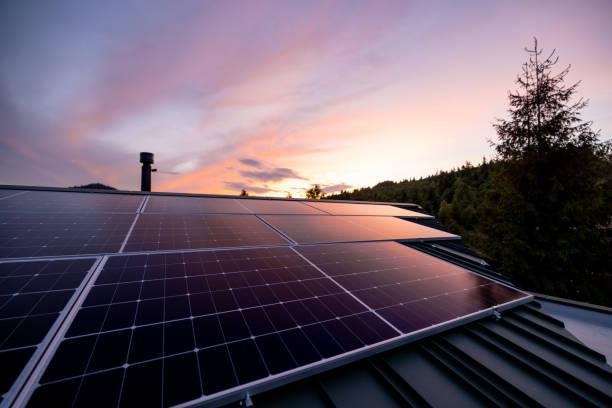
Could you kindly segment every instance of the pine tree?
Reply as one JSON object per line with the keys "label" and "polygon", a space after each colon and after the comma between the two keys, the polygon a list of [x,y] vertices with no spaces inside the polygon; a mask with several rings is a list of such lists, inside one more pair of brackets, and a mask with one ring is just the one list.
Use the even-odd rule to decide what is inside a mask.
{"label": "pine tree", "polygon": [[592,129],[592,122],[581,120],[581,113],[589,101],[580,98],[574,101],[579,82],[566,86],[565,79],[570,70],[569,66],[554,75],[553,70],[558,61],[555,50],[544,59],[535,39],[533,49],[526,49],[529,57],[516,81],[519,90],[509,93],[510,118],[498,120],[494,126],[499,137],[495,147],[502,165],[493,175],[491,188],[482,209],[483,230],[488,255],[499,262],[502,270],[528,289],[577,298],[603,299],[601,291],[587,281],[602,280],[610,282],[608,252],[611,245],[605,241],[605,226],[609,225],[611,217],[610,194],[605,191],[610,188],[610,175],[606,172],[610,162],[610,144],[599,142],[599,132]]}
{"label": "pine tree", "polygon": [[546,58],[542,59],[543,51],[539,46],[536,38],[533,49],[524,48],[530,58],[523,64],[521,73],[516,80],[519,90],[509,93],[510,120],[499,119],[494,126],[497,132],[499,143],[494,146],[502,159],[520,159],[532,154],[543,154],[551,150],[571,146],[598,149],[604,146],[599,143],[598,138],[600,131],[592,131],[592,121],[581,121],[581,111],[588,105],[588,100],[580,98],[576,101],[572,100],[581,81],[568,86],[564,82],[572,66],[568,66],[555,75],[552,71],[559,59],[554,49]]}

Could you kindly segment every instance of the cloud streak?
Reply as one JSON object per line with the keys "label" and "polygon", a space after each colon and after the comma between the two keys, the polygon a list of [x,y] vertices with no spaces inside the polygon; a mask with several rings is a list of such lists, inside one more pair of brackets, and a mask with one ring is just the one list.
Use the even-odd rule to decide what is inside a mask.
{"label": "cloud streak", "polygon": [[288,179],[294,179],[305,180],[307,179],[297,174],[294,170],[287,168],[274,168],[267,170],[243,170],[239,172],[244,177],[255,180],[267,182],[276,182]]}
{"label": "cloud streak", "polygon": [[254,159],[248,158],[242,158],[238,160],[240,161],[239,162],[247,166],[251,167],[260,168],[262,165],[263,164],[259,161]]}

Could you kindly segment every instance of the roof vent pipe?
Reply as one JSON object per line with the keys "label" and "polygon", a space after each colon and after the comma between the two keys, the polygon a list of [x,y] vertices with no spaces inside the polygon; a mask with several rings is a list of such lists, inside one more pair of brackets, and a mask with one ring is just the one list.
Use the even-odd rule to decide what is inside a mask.
{"label": "roof vent pipe", "polygon": [[156,169],[152,169],[151,166],[154,162],[154,154],[147,152],[140,152],[140,162],[142,163],[141,174],[141,191],[145,191],[150,192],[151,190],[151,173],[157,171]]}

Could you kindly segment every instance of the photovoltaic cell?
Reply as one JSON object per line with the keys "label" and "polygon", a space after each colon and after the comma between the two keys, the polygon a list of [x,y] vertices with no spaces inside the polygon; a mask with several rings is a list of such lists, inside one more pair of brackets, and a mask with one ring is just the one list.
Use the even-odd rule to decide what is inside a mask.
{"label": "photovoltaic cell", "polygon": [[200,213],[223,213],[246,214],[252,213],[235,199],[225,198],[193,197],[167,196],[158,196],[154,195],[150,197],[145,209],[145,213],[175,213],[179,214]]}
{"label": "photovoltaic cell", "polygon": [[244,199],[239,199],[240,203],[242,204],[255,214],[298,214],[321,215],[325,214],[324,212],[298,201],[278,200]]}
{"label": "photovoltaic cell", "polygon": [[365,216],[314,216],[263,215],[260,217],[298,243],[302,244],[382,240],[414,240],[437,239],[459,239],[456,235],[424,226],[402,219],[391,217]]}
{"label": "photovoltaic cell", "polygon": [[7,213],[0,213],[0,258],[8,258],[46,256],[52,256],[117,252],[120,248],[134,219],[135,214],[90,213],[92,214],[74,213]]}
{"label": "photovoltaic cell", "polygon": [[399,334],[290,248],[270,248],[125,256],[111,257],[103,268],[51,360],[30,400],[29,406],[52,406],[90,403],[104,397],[107,406],[167,406],[209,397],[214,394],[390,339]]}
{"label": "photovoltaic cell", "polygon": [[93,265],[95,259],[82,259],[78,260],[68,260],[0,263],[0,402],[4,399],[9,390],[51,328],[66,305]]}
{"label": "photovoltaic cell", "polygon": [[479,276],[459,267],[395,242],[339,244],[297,247],[297,251],[306,257],[319,268],[384,318],[404,333],[410,333],[461,317],[510,302],[530,297],[524,293]]}
{"label": "photovoltaic cell", "polygon": [[132,232],[124,250],[125,252],[138,251],[148,251],[178,249],[189,249],[273,245],[283,245],[289,243],[254,215],[198,214],[141,214]]}
{"label": "photovoltaic cell", "polygon": [[308,205],[333,215],[359,215],[382,216],[395,216],[402,217],[425,218],[432,218],[430,215],[424,214],[406,209],[388,205],[348,203],[325,202],[315,201],[309,201]]}
{"label": "photovoltaic cell", "polygon": [[42,191],[27,191],[27,192],[0,200],[0,212],[43,213],[98,213],[102,212],[135,213],[143,200],[144,196],[140,195],[85,193]]}

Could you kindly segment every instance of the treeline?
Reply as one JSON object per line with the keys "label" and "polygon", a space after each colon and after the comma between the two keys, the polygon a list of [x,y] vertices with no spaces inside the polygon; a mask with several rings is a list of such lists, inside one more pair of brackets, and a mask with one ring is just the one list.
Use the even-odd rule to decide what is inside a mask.
{"label": "treeline", "polygon": [[431,214],[436,215],[445,226],[467,238],[475,231],[478,223],[478,214],[486,193],[490,185],[491,174],[495,169],[500,167],[496,161],[488,161],[483,158],[482,164],[475,166],[468,162],[459,168],[448,171],[440,171],[435,175],[423,178],[406,180],[398,182],[384,181],[372,187],[357,189],[351,192],[345,191],[325,198],[332,199],[361,200],[368,201],[382,201],[418,204]]}
{"label": "treeline", "polygon": [[448,171],[440,171],[435,175],[417,179],[409,179],[398,182],[384,181],[372,187],[357,189],[351,192],[343,191],[338,194],[326,197],[332,199],[414,203],[420,205],[429,213],[437,217],[442,224],[454,233],[462,236],[464,240],[485,257],[490,258],[486,255],[481,230],[482,215],[486,213],[485,198],[491,190],[491,175],[495,170],[501,168],[499,162],[483,160],[480,165],[475,166],[468,162],[459,168]]}

